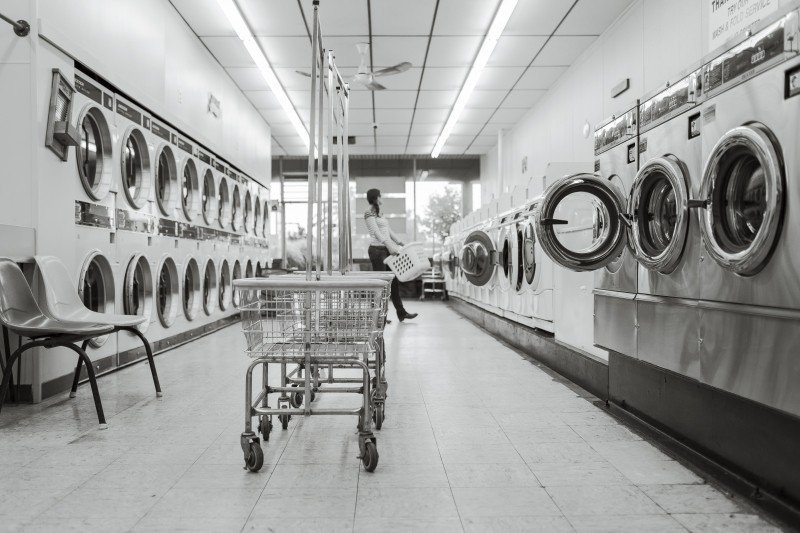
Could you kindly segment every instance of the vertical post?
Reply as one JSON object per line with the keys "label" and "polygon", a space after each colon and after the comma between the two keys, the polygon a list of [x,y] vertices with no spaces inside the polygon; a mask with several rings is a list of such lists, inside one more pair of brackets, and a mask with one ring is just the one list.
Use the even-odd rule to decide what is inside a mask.
{"label": "vertical post", "polygon": [[349,193],[345,180],[343,152],[343,146],[344,139],[342,135],[344,128],[344,122],[346,119],[344,113],[344,103],[347,98],[347,94],[343,85],[340,89],[341,94],[337,110],[337,114],[341,112],[339,129],[337,131],[338,135],[337,152],[338,191],[339,207],[338,211],[339,231],[339,269],[343,275],[347,270],[347,261],[346,257],[347,238],[346,234],[349,215],[345,196]]}
{"label": "vertical post", "polygon": [[324,72],[327,67],[326,57],[320,44],[320,49],[317,55],[320,61],[318,105],[319,113],[319,119],[317,161],[317,172],[315,178],[317,190],[317,254],[318,262],[316,266],[317,279],[319,279],[322,268],[321,262],[323,261],[322,248],[322,227],[324,222],[323,195],[322,179],[324,174],[324,167],[323,140],[325,132],[324,102],[325,82]]}
{"label": "vertical post", "polygon": [[347,225],[346,230],[346,263],[348,270],[352,270],[352,234],[351,221],[350,200],[349,187],[350,189],[349,170],[349,145],[345,142],[349,135],[349,87],[346,87],[347,94],[345,100],[344,110],[342,151],[343,155],[343,166],[345,188],[346,216]]}
{"label": "vertical post", "polygon": [[306,252],[306,280],[310,282],[313,257],[313,210],[314,206],[313,202],[315,190],[312,176],[315,176],[315,136],[316,124],[315,99],[317,87],[317,50],[319,37],[318,18],[318,0],[314,0],[313,7],[312,31],[311,100],[310,104],[309,133],[308,178],[308,202]]}
{"label": "vertical post", "polygon": [[282,155],[279,159],[280,181],[280,213],[281,221],[280,226],[281,236],[281,264],[284,269],[288,267],[287,263],[286,234],[286,214],[285,191],[285,179],[283,171],[283,158]]}
{"label": "vertical post", "polygon": [[413,242],[417,241],[417,176],[417,172],[416,157],[412,161],[413,196],[412,219],[413,228],[412,232],[413,236]]}
{"label": "vertical post", "polygon": [[332,52],[328,52],[328,102],[329,108],[328,119],[329,131],[327,137],[328,157],[327,186],[328,184],[327,201],[327,231],[326,235],[327,245],[326,255],[327,271],[329,275],[332,273],[332,240],[333,212],[332,208],[333,204],[333,145],[332,140],[336,130],[334,120],[334,100],[338,95],[338,91],[334,91],[333,75],[333,71],[332,67],[335,57]]}

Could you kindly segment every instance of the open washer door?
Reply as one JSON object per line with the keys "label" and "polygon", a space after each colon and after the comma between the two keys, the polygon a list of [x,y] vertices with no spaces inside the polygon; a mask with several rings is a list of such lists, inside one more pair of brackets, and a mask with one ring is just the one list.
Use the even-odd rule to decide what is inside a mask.
{"label": "open washer door", "polygon": [[709,204],[700,225],[704,244],[710,256],[722,267],[741,276],[749,276],[758,273],[768,261],[778,239],[782,222],[785,198],[785,178],[781,155],[773,135],[764,126],[753,124],[732,129],[722,136],[713,149],[705,167],[701,189],[701,197]]}
{"label": "open washer door", "polygon": [[521,223],[518,232],[522,239],[521,248],[519,252],[521,256],[521,274],[524,279],[523,290],[534,290],[538,284],[537,267],[535,254],[536,238],[533,218],[530,218]]}
{"label": "open washer door", "polygon": [[461,249],[459,263],[464,275],[469,282],[476,286],[484,286],[492,279],[497,263],[497,252],[491,238],[484,230],[475,230],[467,236]]}
{"label": "open washer door", "polygon": [[626,203],[620,190],[609,182],[593,174],[582,173],[566,177],[550,186],[545,192],[540,208],[534,217],[536,232],[543,250],[557,264],[575,271],[589,271],[604,267],[620,255],[627,242],[627,222]]}

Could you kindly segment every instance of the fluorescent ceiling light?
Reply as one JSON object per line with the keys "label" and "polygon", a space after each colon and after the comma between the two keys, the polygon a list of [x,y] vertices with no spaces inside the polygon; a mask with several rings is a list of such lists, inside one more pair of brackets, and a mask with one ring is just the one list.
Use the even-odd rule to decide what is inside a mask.
{"label": "fluorescent ceiling light", "polygon": [[434,158],[438,157],[467,103],[478,81],[482,71],[489,59],[507,23],[517,4],[518,0],[502,0],[479,51],[470,69],[468,76],[461,89],[446,123],[435,144],[431,154]]}
{"label": "fluorescent ceiling light", "polygon": [[239,38],[243,43],[264,79],[292,124],[298,135],[307,147],[310,143],[308,131],[299,116],[295,108],[275,74],[266,56],[254,37],[234,0],[216,0]]}

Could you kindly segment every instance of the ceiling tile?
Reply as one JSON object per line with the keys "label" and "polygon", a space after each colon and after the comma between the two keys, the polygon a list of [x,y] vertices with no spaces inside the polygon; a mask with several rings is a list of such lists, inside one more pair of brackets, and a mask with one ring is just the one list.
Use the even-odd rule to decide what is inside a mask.
{"label": "ceiling tile", "polygon": [[384,109],[378,108],[376,111],[377,120],[379,124],[384,122],[391,123],[400,123],[404,122],[407,123],[411,121],[412,109]]}
{"label": "ceiling tile", "polygon": [[487,67],[483,69],[476,85],[476,89],[483,90],[493,90],[510,89],[526,68],[519,65],[519,67]]}
{"label": "ceiling tile", "polygon": [[526,110],[521,110],[517,108],[510,108],[502,107],[497,109],[492,118],[493,121],[508,123],[515,123],[525,114]]}
{"label": "ceiling tile", "polygon": [[421,146],[425,145],[433,145],[436,141],[439,135],[414,135],[409,138],[409,145]]}
{"label": "ceiling tile", "polygon": [[473,108],[496,108],[501,102],[507,93],[508,91],[499,90],[489,91],[480,91],[476,90],[471,94],[466,106]]}
{"label": "ceiling tile", "polygon": [[458,94],[458,90],[439,90],[435,91],[420,91],[417,106],[418,109],[433,108],[443,108],[450,109],[452,106]]}
{"label": "ceiling tile", "polygon": [[375,93],[375,101],[377,109],[413,109],[416,97],[416,91],[411,90],[407,91],[402,91],[394,90],[390,91],[379,91]]}
{"label": "ceiling tile", "polygon": [[280,135],[275,135],[274,137],[278,143],[286,149],[298,146],[305,147],[303,142],[298,135],[288,135],[284,136]]}
{"label": "ceiling tile", "polygon": [[349,121],[359,123],[373,123],[372,109],[349,109]]}
{"label": "ceiling tile", "polygon": [[287,137],[292,137],[296,136],[294,128],[291,124],[287,123],[285,124],[277,124],[271,125],[271,131],[272,135],[276,136]]}
{"label": "ceiling tile", "polygon": [[490,150],[491,148],[482,147],[478,146],[471,146],[463,153],[471,155],[483,155],[487,154]]}
{"label": "ceiling tile", "polygon": [[580,0],[567,17],[556,33],[558,35],[599,35],[631,4],[633,0]]}
{"label": "ceiling tile", "polygon": [[[390,90],[417,90],[419,83],[419,78],[422,68],[413,67],[406,71],[395,75],[378,78],[379,83],[383,85]],[[355,90],[355,85],[353,85],[354,89]]]}
{"label": "ceiling tile", "polygon": [[371,122],[359,123],[353,123],[351,122],[348,126],[348,134],[357,136],[370,135],[372,134],[373,127]]}
{"label": "ceiling tile", "polygon": [[469,123],[477,123],[484,124],[491,116],[495,108],[476,108],[466,107],[458,120]]}
{"label": "ceiling tile", "polygon": [[459,135],[477,135],[483,124],[479,123],[465,122],[460,120],[456,124],[453,129],[452,134]]}
{"label": "ceiling tile", "polygon": [[508,67],[517,66],[525,67],[530,63],[547,39],[543,36],[502,35],[498,41],[497,45],[489,59],[487,65],[497,67],[504,66]]}
{"label": "ceiling tile", "polygon": [[[368,18],[365,0],[337,0],[333,2],[320,2],[319,17],[324,36],[335,35],[356,35],[368,33]],[[310,2],[302,2],[308,24],[312,24],[313,11]]]}
{"label": "ceiling tile", "polygon": [[283,37],[265,36],[259,36],[257,39],[268,59],[274,68],[295,68],[310,71],[310,62],[311,46],[306,36]]}
{"label": "ceiling tile", "polygon": [[433,148],[433,143],[427,145],[409,145],[406,149],[405,153],[410,154],[429,155]]}
{"label": "ceiling tile", "polygon": [[407,135],[409,130],[409,123],[405,122],[400,123],[381,123],[377,130],[379,135]]}
{"label": "ceiling tile", "polygon": [[516,89],[549,89],[555,81],[567,70],[567,67],[560,66],[558,67],[549,67],[531,66],[525,73],[517,85]]}
{"label": "ceiling tile", "polygon": [[436,135],[436,137],[440,133],[444,123],[420,123],[415,120],[411,130],[411,134],[415,136]]}
{"label": "ceiling tile", "polygon": [[464,153],[465,147],[459,146],[454,146],[447,143],[443,148],[440,153],[447,155],[460,155]]}
{"label": "ceiling tile", "polygon": [[[336,64],[339,69],[350,68],[354,69],[354,74],[360,64],[361,58],[356,45],[363,42],[368,42],[368,35],[363,35],[358,34],[349,36],[332,36],[324,38],[323,44],[327,50],[333,50]],[[306,64],[310,65],[310,57],[306,59]],[[367,53],[367,60],[370,58]],[[310,54],[310,45],[308,51]]]}
{"label": "ceiling tile", "polygon": [[476,55],[483,37],[473,36],[432,36],[427,60],[426,67],[443,67],[466,66],[471,65]]}
{"label": "ceiling tile", "polygon": [[499,122],[492,120],[484,126],[481,132],[481,135],[490,135],[495,137],[499,131],[507,131],[514,127],[515,123],[507,123]]}
{"label": "ceiling tile", "polygon": [[497,3],[485,0],[440,0],[434,32],[437,35],[474,35],[483,36],[488,30],[497,8]]}
{"label": "ceiling tile", "polygon": [[[299,74],[297,71],[308,72],[308,69],[302,68],[274,68],[276,75],[285,89],[288,90],[310,90],[311,81],[310,77]],[[258,73],[257,69],[254,69]]]}
{"label": "ceiling tile", "polygon": [[448,67],[444,68],[440,67],[427,67],[424,72],[421,88],[423,90],[460,90],[468,73],[468,67]]}
{"label": "ceiling tile", "polygon": [[408,140],[408,135],[384,135],[378,134],[378,146],[400,146],[405,147]]}
{"label": "ceiling tile", "polygon": [[415,123],[435,123],[443,125],[449,114],[449,109],[439,108],[441,109],[417,109],[414,118]]}
{"label": "ceiling tile", "polygon": [[349,107],[351,109],[372,109],[372,92],[365,90],[354,90],[350,92]]}
{"label": "ceiling tile", "polygon": [[244,92],[247,97],[253,104],[256,109],[281,109],[280,104],[271,91],[267,90],[261,91],[246,91]]}
{"label": "ceiling tile", "polygon": [[553,32],[572,4],[571,2],[546,0],[525,0],[518,3],[504,31],[504,35],[548,35]]}
{"label": "ceiling tile", "polygon": [[373,58],[376,70],[380,66],[392,66],[405,61],[412,63],[412,66],[421,67],[424,61],[426,48],[428,39],[423,37],[387,36],[373,37]]}
{"label": "ceiling tile", "polygon": [[525,108],[528,109],[532,107],[546,92],[545,90],[528,90],[514,89],[504,100],[503,105],[507,107]]}
{"label": "ceiling tile", "polygon": [[234,36],[232,37],[204,37],[200,39],[223,67],[243,67],[256,66],[244,46],[241,40]]}
{"label": "ceiling tile", "polygon": [[300,11],[297,2],[291,2],[284,0],[238,0],[238,4],[250,27],[255,35],[274,36],[304,36],[308,43],[308,34]]}
{"label": "ceiling tile", "polygon": [[417,35],[428,36],[433,18],[435,3],[430,0],[405,0],[399,1],[387,0],[372,2],[372,13],[373,35]]}
{"label": "ceiling tile", "polygon": [[356,144],[358,145],[351,146],[349,149],[350,154],[355,155],[371,155],[377,152],[374,146],[365,146]]}
{"label": "ceiling tile", "polygon": [[238,67],[225,69],[240,89],[244,91],[257,90],[268,90],[268,87],[259,70],[255,67],[249,67],[245,68]]}
{"label": "ceiling tile", "polygon": [[596,40],[596,36],[554,36],[545,46],[541,53],[536,59],[532,65],[536,66],[565,65],[571,65],[585,49]]}
{"label": "ceiling tile", "polygon": [[310,108],[311,104],[311,91],[309,90],[307,91],[287,91],[288,96],[296,108]]}
{"label": "ceiling tile", "polygon": [[482,134],[472,140],[473,145],[491,146],[495,145],[498,138],[494,135]]}
{"label": "ceiling tile", "polygon": [[198,36],[236,36],[235,32],[228,21],[216,0],[171,0],[171,3]]}
{"label": "ceiling tile", "polygon": [[258,109],[259,113],[264,117],[268,124],[273,125],[280,123],[284,123],[289,124],[290,122],[288,118],[282,109]]}

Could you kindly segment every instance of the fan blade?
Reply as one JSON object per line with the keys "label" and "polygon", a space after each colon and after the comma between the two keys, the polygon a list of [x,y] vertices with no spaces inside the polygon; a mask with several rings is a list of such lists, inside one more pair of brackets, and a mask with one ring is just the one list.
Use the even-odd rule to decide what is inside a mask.
{"label": "fan blade", "polygon": [[311,77],[311,74],[307,72],[296,70],[295,71],[296,73],[306,77]]}
{"label": "fan blade", "polygon": [[413,65],[409,62],[403,62],[396,65],[373,72],[373,76],[382,76],[398,74],[406,71]]}
{"label": "fan blade", "polygon": [[386,87],[374,81],[370,81],[370,82],[364,84],[364,87],[368,89],[368,90],[375,91],[385,90],[387,88]]}

